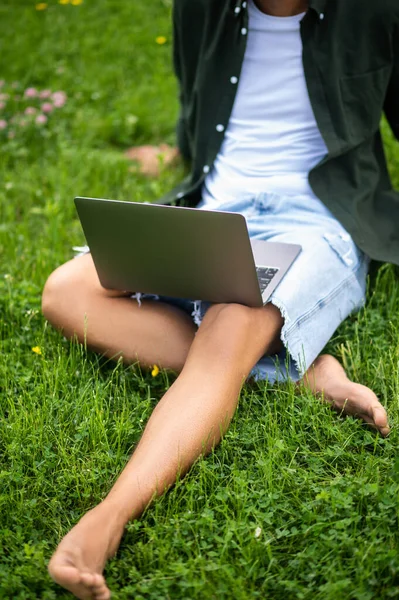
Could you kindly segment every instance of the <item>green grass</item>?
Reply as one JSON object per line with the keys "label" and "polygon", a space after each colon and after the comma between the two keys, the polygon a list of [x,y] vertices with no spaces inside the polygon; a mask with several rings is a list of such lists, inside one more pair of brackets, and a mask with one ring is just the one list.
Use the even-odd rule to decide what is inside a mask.
{"label": "green grass", "polygon": [[[91,507],[103,498],[137,442],[152,409],[172,379],[164,372],[155,379],[138,369],[112,364],[69,342],[46,325],[40,313],[41,288],[52,270],[71,256],[71,247],[84,242],[72,201],[75,194],[148,201],[157,198],[183,176],[181,167],[165,172],[155,182],[131,173],[121,151],[130,145],[165,141],[173,144],[177,110],[176,86],[170,67],[170,1],[87,0],[80,6],[62,6],[51,0],[47,11],[37,12],[30,0],[7,0],[0,4],[0,78],[25,86],[65,90],[69,100],[43,130],[29,130],[10,141],[3,134],[0,164],[0,403],[0,599],[69,598],[49,579],[45,565],[61,536]],[[262,599],[363,600],[399,598],[398,521],[399,464],[397,457],[399,404],[399,286],[397,269],[384,265],[371,279],[367,308],[340,328],[327,348],[344,362],[350,376],[373,388],[389,411],[393,432],[385,441],[354,420],[339,418],[309,394],[297,395],[292,386],[271,387],[265,384],[245,387],[231,430],[211,457],[199,460],[187,477],[145,512],[141,520],[128,526],[120,551],[105,572],[117,599]],[[399,186],[399,148],[385,128],[388,155],[395,182]],[[168,37],[165,46],[154,42],[159,34]],[[36,345],[42,349],[42,356],[31,351]]]}

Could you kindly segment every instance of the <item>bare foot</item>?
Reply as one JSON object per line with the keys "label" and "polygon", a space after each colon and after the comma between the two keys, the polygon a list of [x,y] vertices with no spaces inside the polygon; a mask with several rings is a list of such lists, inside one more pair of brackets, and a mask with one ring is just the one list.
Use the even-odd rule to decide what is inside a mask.
{"label": "bare foot", "polygon": [[329,355],[322,355],[316,359],[303,378],[300,383],[315,393],[323,394],[323,398],[339,411],[362,419],[380,432],[383,436],[387,436],[390,430],[388,423],[387,413],[372,390],[363,385],[349,381],[343,368],[335,358]]}
{"label": "bare foot", "polygon": [[179,154],[177,148],[173,148],[166,144],[162,144],[158,146],[145,145],[131,148],[126,151],[125,154],[129,159],[138,163],[138,169],[142,174],[154,177],[157,177],[160,173],[162,166],[169,166],[175,161]]}
{"label": "bare foot", "polygon": [[116,524],[115,517],[115,511],[111,511],[106,505],[100,504],[85,515],[78,523],[62,540],[50,561],[48,568],[50,575],[54,581],[82,600],[107,600],[112,596],[102,574],[106,561],[115,554],[120,542],[124,528]]}

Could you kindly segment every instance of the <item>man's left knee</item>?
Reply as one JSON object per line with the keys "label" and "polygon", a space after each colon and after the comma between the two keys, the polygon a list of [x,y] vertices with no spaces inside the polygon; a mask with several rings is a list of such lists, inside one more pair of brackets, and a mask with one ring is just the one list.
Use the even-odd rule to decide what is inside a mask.
{"label": "man's left knee", "polygon": [[206,315],[208,321],[217,322],[225,325],[229,327],[247,328],[251,326],[255,316],[252,311],[253,309],[243,305],[234,303],[228,303],[224,304],[215,304],[210,307],[207,312]]}
{"label": "man's left knee", "polygon": [[280,331],[283,324],[283,320],[280,311],[275,306],[271,304],[258,308],[254,308],[239,304],[233,303],[228,304],[215,304],[207,311],[208,322],[213,324],[218,323],[223,327],[230,331],[249,331],[256,333],[265,327]]}

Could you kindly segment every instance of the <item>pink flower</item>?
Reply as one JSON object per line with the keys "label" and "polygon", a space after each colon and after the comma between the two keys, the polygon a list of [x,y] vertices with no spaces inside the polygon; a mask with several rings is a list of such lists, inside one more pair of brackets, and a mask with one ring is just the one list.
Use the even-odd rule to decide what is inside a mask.
{"label": "pink flower", "polygon": [[21,119],[19,122],[19,124],[21,127],[25,127],[27,125],[27,121],[25,119]]}
{"label": "pink flower", "polygon": [[44,114],[40,114],[36,117],[35,122],[40,125],[41,125],[46,123],[48,119],[47,118]]}
{"label": "pink flower", "polygon": [[49,113],[53,110],[54,106],[50,102],[46,102],[41,105],[41,110],[45,113]]}
{"label": "pink flower", "polygon": [[37,111],[38,110],[34,107],[29,106],[29,107],[26,108],[24,112],[25,112],[25,115],[34,115]]}
{"label": "pink flower", "polygon": [[57,91],[52,94],[52,98],[54,105],[54,106],[58,108],[63,106],[67,100],[67,96],[65,92],[61,91]]}
{"label": "pink flower", "polygon": [[5,107],[5,103],[0,101],[0,110],[1,110]]}
{"label": "pink flower", "polygon": [[51,97],[52,92],[50,91],[52,90],[43,90],[39,93],[39,97],[42,99],[45,99]]}
{"label": "pink flower", "polygon": [[7,126],[7,122],[3,119],[1,119],[0,122],[0,130],[2,130],[6,128]]}
{"label": "pink flower", "polygon": [[25,97],[30,98],[37,97],[38,93],[36,89],[32,87],[28,88],[27,88],[24,93]]}
{"label": "pink flower", "polygon": [[1,94],[0,95],[0,100],[3,101],[8,100],[9,98],[9,94],[3,93]]}

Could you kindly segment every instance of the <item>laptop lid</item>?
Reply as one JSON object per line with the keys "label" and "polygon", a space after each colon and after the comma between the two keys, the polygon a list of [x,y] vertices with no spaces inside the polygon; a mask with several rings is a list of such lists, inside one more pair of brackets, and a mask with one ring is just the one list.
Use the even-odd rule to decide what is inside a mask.
{"label": "laptop lid", "polygon": [[101,284],[106,288],[210,301],[215,303],[234,302],[254,307],[263,305],[245,218],[240,214],[152,204],[77,197],[75,203]]}

